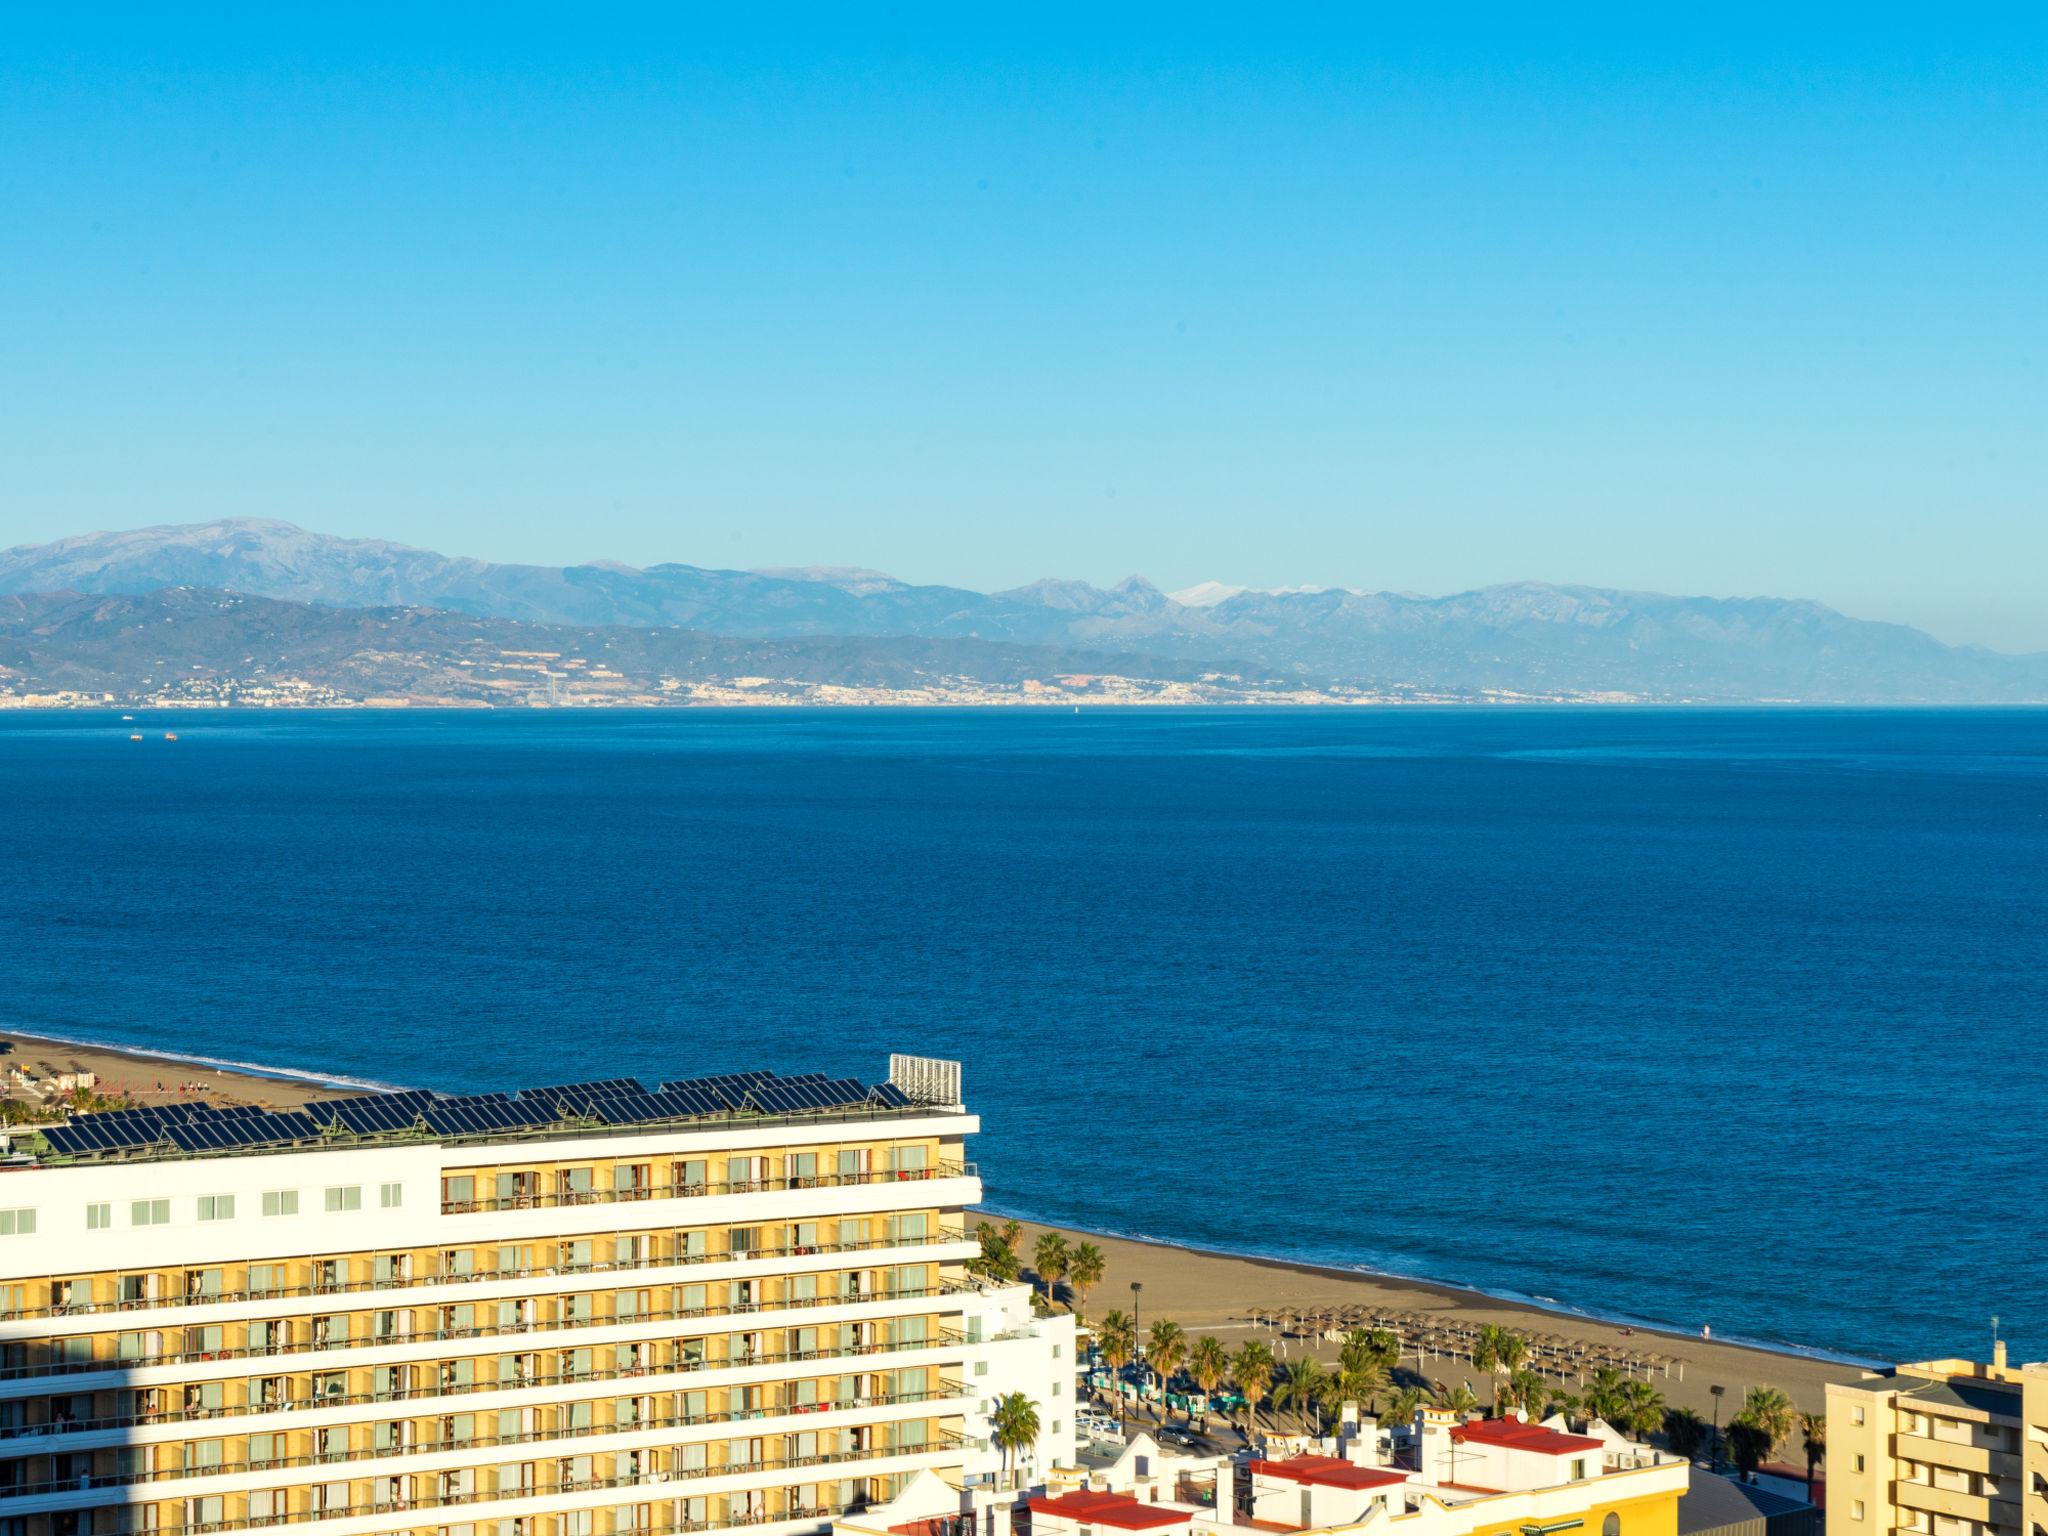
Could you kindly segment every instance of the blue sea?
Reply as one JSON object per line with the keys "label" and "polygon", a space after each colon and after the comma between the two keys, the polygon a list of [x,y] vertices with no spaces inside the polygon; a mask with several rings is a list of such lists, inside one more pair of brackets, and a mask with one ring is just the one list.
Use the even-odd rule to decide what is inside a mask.
{"label": "blue sea", "polygon": [[1020,1213],[1200,1246],[1387,1270],[1695,1330],[1880,1358],[1981,1351],[1996,1312],[2021,1355],[2048,1355],[2048,1136],[2048,712],[1536,711],[767,712],[0,715],[0,1027],[460,1091],[618,1074],[677,1075],[760,1066],[881,1077],[892,1049],[959,1057],[986,1128],[976,1146],[993,1204]]}

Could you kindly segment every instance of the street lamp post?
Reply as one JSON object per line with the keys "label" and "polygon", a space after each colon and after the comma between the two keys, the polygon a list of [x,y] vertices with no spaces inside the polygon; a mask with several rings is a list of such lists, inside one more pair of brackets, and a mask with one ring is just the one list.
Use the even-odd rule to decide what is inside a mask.
{"label": "street lamp post", "polygon": [[1129,1286],[1132,1296],[1133,1365],[1138,1369],[1138,1393],[1141,1400],[1145,1376],[1143,1335],[1140,1322],[1140,1299],[1143,1287],[1142,1282],[1132,1281]]}
{"label": "street lamp post", "polygon": [[1710,1470],[1718,1473],[1720,1456],[1718,1423],[1722,1399],[1725,1389],[1722,1385],[1716,1384],[1709,1387],[1713,1402],[1713,1425],[1709,1448]]}

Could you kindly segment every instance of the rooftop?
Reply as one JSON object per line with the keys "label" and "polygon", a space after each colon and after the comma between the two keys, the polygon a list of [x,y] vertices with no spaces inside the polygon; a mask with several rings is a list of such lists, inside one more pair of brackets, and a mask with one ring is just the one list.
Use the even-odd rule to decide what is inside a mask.
{"label": "rooftop", "polygon": [[408,1090],[309,1103],[293,1111],[187,1102],[86,1114],[14,1141],[45,1165],[332,1149],[399,1142],[499,1141],[644,1128],[704,1129],[707,1125],[772,1121],[885,1117],[936,1107],[889,1081],[873,1085],[816,1074],[788,1076],[758,1071],[664,1082],[652,1091],[636,1079],[625,1078],[462,1096]]}
{"label": "rooftop", "polygon": [[1305,1484],[1352,1489],[1369,1489],[1407,1482],[1411,1474],[1396,1468],[1364,1466],[1335,1457],[1316,1455],[1308,1455],[1281,1460],[1253,1460],[1249,1469],[1255,1474],[1263,1474]]}
{"label": "rooftop", "polygon": [[1054,1497],[1035,1495],[1028,1500],[1031,1511],[1090,1525],[1104,1525],[1127,1530],[1149,1530],[1187,1524],[1195,1518],[1196,1511],[1178,1506],[1149,1504],[1122,1493],[1078,1490]]}
{"label": "rooftop", "polygon": [[1514,1418],[1497,1418],[1470,1422],[1455,1427],[1450,1431],[1454,1440],[1552,1456],[1582,1455],[1603,1450],[1603,1442],[1591,1437],[1564,1433]]}

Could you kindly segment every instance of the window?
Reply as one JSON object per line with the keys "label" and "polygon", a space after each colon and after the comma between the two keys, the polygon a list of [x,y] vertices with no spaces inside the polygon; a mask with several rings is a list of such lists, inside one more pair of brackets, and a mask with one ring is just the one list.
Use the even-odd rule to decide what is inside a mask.
{"label": "window", "polygon": [[360,1211],[362,1204],[361,1186],[338,1186],[325,1189],[325,1211],[330,1212]]}
{"label": "window", "polygon": [[1852,1407],[1851,1420],[1853,1424],[1860,1425],[1865,1424],[1865,1408],[1859,1405]]}
{"label": "window", "polygon": [[985,1359],[974,1362],[974,1373],[977,1378],[987,1375],[989,1370],[989,1362]]}
{"label": "window", "polygon": [[401,1206],[403,1202],[402,1183],[383,1183],[380,1187],[380,1207],[388,1209]]}
{"label": "window", "polygon": [[1620,1536],[1621,1528],[1621,1523],[1617,1513],[1610,1512],[1605,1516],[1602,1526],[1602,1536]]}
{"label": "window", "polygon": [[1576,1458],[1571,1461],[1570,1474],[1570,1480],[1574,1482],[1584,1480],[1586,1463],[1585,1458]]}
{"label": "window", "polygon": [[1852,1502],[1852,1520],[1861,1521],[1865,1519],[1865,1505],[1863,1500],[1857,1500]]}
{"label": "window", "polygon": [[88,1230],[104,1230],[111,1227],[111,1204],[104,1202],[88,1204],[86,1208],[86,1224]]}
{"label": "window", "polygon": [[169,1199],[131,1201],[131,1226],[166,1225],[169,1221]]}
{"label": "window", "polygon": [[0,1209],[0,1236],[33,1235],[37,1229],[35,1208]]}
{"label": "window", "polygon": [[299,1196],[296,1190],[265,1191],[262,1196],[262,1213],[265,1217],[296,1216],[299,1211]]}
{"label": "window", "polygon": [[1866,1467],[1865,1457],[1863,1453],[1859,1453],[1854,1456],[1854,1471],[1859,1472],[1865,1471]]}
{"label": "window", "polygon": [[235,1196],[227,1195],[198,1196],[198,1219],[202,1222],[218,1221],[232,1219],[235,1211]]}

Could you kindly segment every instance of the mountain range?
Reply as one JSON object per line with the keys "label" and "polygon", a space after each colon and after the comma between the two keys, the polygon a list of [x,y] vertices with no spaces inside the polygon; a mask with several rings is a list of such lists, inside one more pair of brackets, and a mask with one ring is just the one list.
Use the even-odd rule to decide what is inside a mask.
{"label": "mountain range", "polygon": [[1406,689],[1438,695],[1603,696],[1695,702],[1992,703],[2048,701],[2048,654],[2013,656],[1946,644],[1907,626],[1853,619],[1815,602],[1794,599],[1689,597],[1523,582],[1443,596],[1307,587],[1268,593],[1209,582],[1171,596],[1136,575],[1110,588],[1054,579],[995,593],[903,582],[877,571],[839,568],[728,570],[680,564],[543,566],[486,562],[381,541],[332,537],[276,520],[234,519],[75,537],[0,551],[0,595],[135,596],[181,587],[363,613],[356,625],[401,625],[441,646],[456,633],[418,617],[418,611],[576,630],[679,630],[694,635],[701,667],[717,649],[705,636],[732,642],[863,641],[870,665],[895,645],[921,669],[995,678],[1037,665],[1083,671],[1138,666],[1163,679],[1220,667],[1286,687],[1336,685],[1377,694]]}

